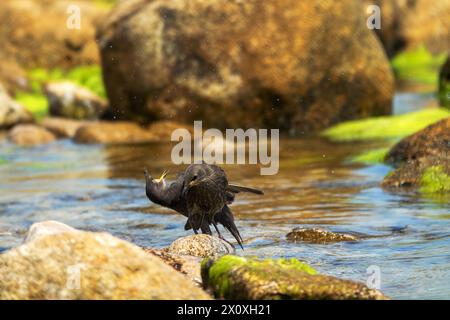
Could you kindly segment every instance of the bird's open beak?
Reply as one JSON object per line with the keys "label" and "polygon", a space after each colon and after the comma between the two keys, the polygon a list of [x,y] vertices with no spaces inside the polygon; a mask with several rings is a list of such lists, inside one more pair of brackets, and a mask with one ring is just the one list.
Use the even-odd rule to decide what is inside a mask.
{"label": "bird's open beak", "polygon": [[167,177],[168,171],[169,170],[163,170],[165,171],[161,174],[160,178],[153,180],[158,183],[165,179],[166,175]]}

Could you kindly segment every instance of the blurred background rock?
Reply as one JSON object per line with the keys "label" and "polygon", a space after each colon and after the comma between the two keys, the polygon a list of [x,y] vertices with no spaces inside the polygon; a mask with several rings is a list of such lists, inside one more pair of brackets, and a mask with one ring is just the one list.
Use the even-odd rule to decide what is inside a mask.
{"label": "blurred background rock", "polygon": [[[439,69],[446,59],[450,46],[450,0],[387,1],[379,0],[361,2],[356,0],[334,1],[301,1],[285,0],[277,1],[173,0],[169,1],[123,0],[70,1],[32,0],[7,0],[0,3],[0,17],[2,24],[0,31],[0,82],[14,99],[32,113],[38,121],[49,114],[74,118],[80,117],[130,120],[145,124],[161,120],[170,120],[191,123],[193,119],[202,118],[207,125],[218,127],[278,127],[286,134],[296,135],[319,130],[341,121],[391,113],[395,88],[394,77],[397,81],[397,89],[431,91],[437,91]],[[78,86],[88,101],[75,100],[76,107],[64,106],[65,110],[76,110],[72,113],[52,112],[55,99],[45,95],[45,87],[58,85],[60,81]],[[378,4],[381,9],[381,30],[369,30],[366,25],[368,4]],[[81,15],[81,29],[70,29],[66,27],[69,5],[79,6]],[[101,99],[109,99],[109,107],[85,111],[85,106]]]}

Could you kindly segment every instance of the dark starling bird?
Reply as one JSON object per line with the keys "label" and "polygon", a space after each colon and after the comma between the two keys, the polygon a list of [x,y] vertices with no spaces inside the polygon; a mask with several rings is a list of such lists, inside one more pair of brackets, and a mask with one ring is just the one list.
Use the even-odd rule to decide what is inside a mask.
{"label": "dark starling bird", "polygon": [[235,194],[241,192],[248,192],[258,194],[263,194],[263,192],[257,189],[229,184],[224,171],[219,166],[203,163],[188,166],[185,172],[179,173],[174,181],[168,183],[165,179],[167,174],[166,170],[159,179],[153,179],[145,169],[146,185],[146,193],[148,198],[153,202],[176,211],[189,218],[185,226],[185,230],[193,229],[196,234],[199,228],[204,234],[212,234],[210,227],[211,223],[217,232],[219,237],[226,241],[222,236],[216,224],[221,223],[234,237],[242,248],[242,238],[234,222],[234,217],[228,205],[234,201]]}

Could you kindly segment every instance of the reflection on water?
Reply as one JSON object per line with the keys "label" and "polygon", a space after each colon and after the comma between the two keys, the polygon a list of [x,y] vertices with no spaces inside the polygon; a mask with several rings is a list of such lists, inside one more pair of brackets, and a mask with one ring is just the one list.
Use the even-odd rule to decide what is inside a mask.
{"label": "reflection on water", "polygon": [[[280,144],[280,170],[277,176],[260,176],[258,166],[225,166],[230,181],[261,188],[266,192],[266,196],[246,195],[238,197],[232,208],[245,241],[245,251],[237,251],[245,255],[295,257],[306,261],[325,273],[366,282],[366,270],[371,264],[381,268],[381,289],[392,298],[448,298],[450,291],[450,204],[436,204],[415,194],[388,194],[378,187],[379,182],[390,169],[383,165],[363,166],[350,163],[347,157],[374,146],[366,144],[335,144],[314,137],[294,140],[282,140]],[[0,166],[0,248],[6,249],[20,244],[27,229],[33,222],[54,219],[85,230],[106,231],[142,246],[164,247],[179,237],[190,233],[183,230],[185,218],[168,210],[152,204],[147,200],[144,189],[143,168],[147,167],[152,174],[158,175],[165,169],[170,169],[170,179],[182,168],[172,165],[170,159],[171,146],[166,144],[154,144],[127,146],[80,146],[67,141],[59,141],[49,145],[33,148],[22,148],[6,144],[1,146],[3,160]],[[360,243],[339,243],[327,245],[293,244],[287,242],[285,236],[293,227],[318,225],[337,231],[351,232],[365,235]]]}

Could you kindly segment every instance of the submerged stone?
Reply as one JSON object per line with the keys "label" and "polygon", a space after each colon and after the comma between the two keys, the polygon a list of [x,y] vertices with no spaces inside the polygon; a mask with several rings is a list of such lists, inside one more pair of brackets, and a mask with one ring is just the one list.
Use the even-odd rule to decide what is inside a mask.
{"label": "submerged stone", "polygon": [[82,126],[75,132],[74,141],[78,143],[91,144],[99,143],[108,144],[119,144],[138,143],[153,142],[158,140],[153,133],[132,122],[118,121],[93,121]]}
{"label": "submerged stone", "polygon": [[296,228],[289,232],[286,237],[289,241],[296,242],[306,242],[320,244],[332,243],[336,242],[355,241],[359,241],[358,237],[349,234],[337,233],[322,229],[318,228]]}
{"label": "submerged stone", "polygon": [[46,129],[42,127],[36,125],[28,124],[22,124],[16,126],[10,130],[8,134],[8,138],[11,142],[19,145],[28,146],[32,146],[44,144],[47,144],[56,140],[55,135]]}
{"label": "submerged stone", "polygon": [[256,258],[247,258],[227,255],[217,259],[205,259],[202,263],[202,277],[204,286],[212,291],[216,298],[235,299],[383,299],[387,298],[380,292],[369,288],[361,283],[318,274],[313,268],[295,259],[270,259],[260,260]]}

